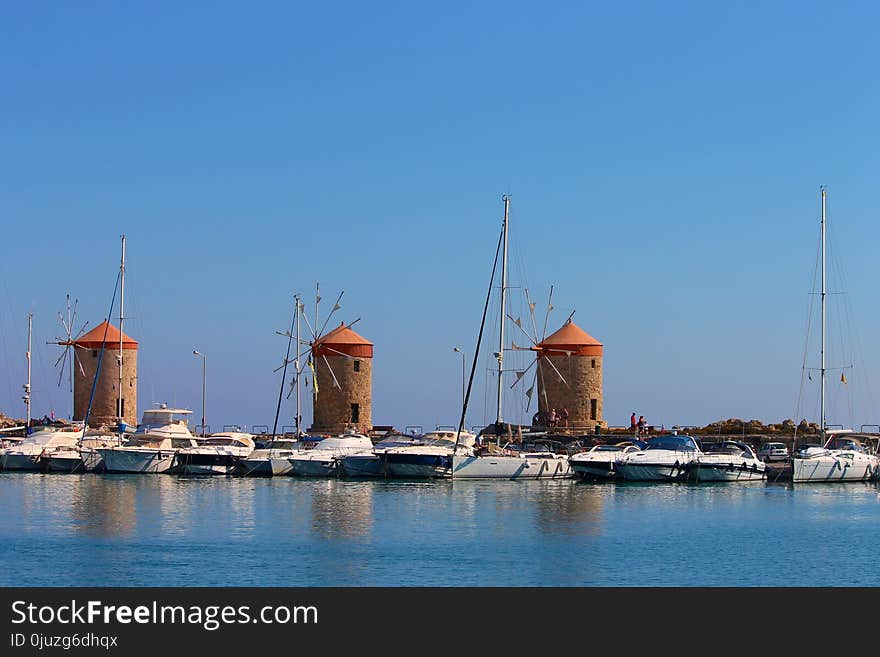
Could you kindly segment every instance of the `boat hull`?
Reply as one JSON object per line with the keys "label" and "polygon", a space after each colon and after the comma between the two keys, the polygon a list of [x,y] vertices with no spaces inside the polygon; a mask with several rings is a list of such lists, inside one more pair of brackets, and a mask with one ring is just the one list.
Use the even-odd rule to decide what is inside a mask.
{"label": "boat hull", "polygon": [[382,460],[383,469],[389,477],[400,478],[441,478],[447,476],[451,468],[451,456],[447,455],[407,453],[392,453],[383,455]]}
{"label": "boat hull", "polygon": [[875,457],[866,455],[857,454],[840,456],[828,455],[805,459],[797,458],[792,458],[792,483],[808,483],[854,481],[866,481],[879,478],[880,472],[880,465]]}
{"label": "boat hull", "polygon": [[571,472],[578,478],[592,480],[607,480],[616,478],[616,469],[614,461],[570,461]]}
{"label": "boat hull", "polygon": [[634,464],[624,462],[618,466],[617,471],[619,478],[628,481],[677,481],[686,479],[688,474],[687,466],[677,463],[670,464],[664,463],[644,463]]}
{"label": "boat hull", "polygon": [[232,474],[237,466],[237,462],[234,456],[229,454],[191,454],[185,455],[178,453],[173,468],[174,473],[194,475],[223,475]]}
{"label": "boat hull", "polygon": [[385,467],[381,458],[376,455],[371,454],[369,455],[351,455],[338,460],[339,475],[352,478],[361,477],[386,477]]}
{"label": "boat hull", "polygon": [[290,470],[287,474],[294,476],[307,477],[333,477],[337,475],[336,465],[334,459],[299,459],[292,456],[289,460],[291,466]]}
{"label": "boat hull", "polygon": [[42,471],[43,467],[41,460],[41,452],[34,453],[22,452],[5,452],[0,459],[0,469],[7,471]]}
{"label": "boat hull", "polygon": [[549,458],[510,456],[452,456],[452,469],[445,475],[454,479],[559,479],[570,478],[573,474],[567,458]]}
{"label": "boat hull", "polygon": [[688,469],[688,476],[695,481],[708,482],[763,481],[766,476],[766,466],[755,464],[750,465],[744,462],[742,464],[726,463],[691,463]]}
{"label": "boat hull", "polygon": [[134,473],[155,474],[168,473],[174,465],[176,453],[172,451],[146,450],[128,450],[124,448],[118,449],[108,448],[110,449],[99,449],[104,461],[105,471],[111,473]]}
{"label": "boat hull", "polygon": [[104,465],[102,456],[97,450],[91,449],[82,449],[78,453],[70,454],[51,454],[42,458],[45,469],[49,472],[60,473],[66,473],[99,472],[104,470]]}

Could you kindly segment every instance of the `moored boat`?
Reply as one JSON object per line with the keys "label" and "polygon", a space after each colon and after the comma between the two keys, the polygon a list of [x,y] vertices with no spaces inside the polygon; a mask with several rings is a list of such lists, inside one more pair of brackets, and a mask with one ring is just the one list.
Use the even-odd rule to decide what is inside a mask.
{"label": "moored boat", "polygon": [[325,438],[316,443],[314,447],[299,451],[288,458],[291,468],[288,474],[296,476],[323,477],[337,475],[336,459],[351,454],[373,448],[372,440],[366,435],[352,432],[348,432],[340,436]]}
{"label": "moored boat", "polygon": [[792,483],[862,481],[880,478],[880,459],[874,451],[866,437],[858,434],[844,434],[829,431],[828,438],[822,447],[811,446],[797,452],[792,459]]}
{"label": "moored boat", "polygon": [[197,442],[189,430],[184,417],[191,414],[191,410],[181,409],[169,409],[163,404],[160,408],[148,410],[144,412],[141,424],[127,444],[97,449],[103,459],[105,471],[113,473],[144,473],[155,474],[168,472],[173,467],[177,450],[197,446]]}
{"label": "moored boat", "polygon": [[644,449],[626,455],[619,463],[617,469],[619,478],[629,481],[671,481],[687,479],[689,465],[703,453],[692,436],[665,434],[649,438]]}
{"label": "moored boat", "polygon": [[611,444],[604,444],[596,445],[588,451],[577,453],[568,458],[573,473],[583,479],[607,480],[615,478],[617,474],[617,468],[620,461],[628,455],[644,448],[646,444],[642,441],[632,440]]}
{"label": "moored boat", "polygon": [[757,457],[752,447],[746,443],[737,441],[724,441],[715,445],[707,446],[703,452],[688,465],[688,477],[695,481],[762,481],[766,476],[767,465]]}
{"label": "moored boat", "polygon": [[201,440],[197,446],[184,448],[177,452],[173,468],[174,472],[185,474],[211,475],[220,474],[232,474],[241,459],[246,458],[254,451],[254,442],[251,435],[243,432],[219,432]]}

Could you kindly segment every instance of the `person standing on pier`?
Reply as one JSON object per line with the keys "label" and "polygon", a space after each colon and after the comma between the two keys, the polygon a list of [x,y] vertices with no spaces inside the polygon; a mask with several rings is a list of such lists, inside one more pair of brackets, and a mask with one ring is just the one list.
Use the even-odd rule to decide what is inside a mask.
{"label": "person standing on pier", "polygon": [[633,435],[637,435],[637,430],[636,415],[634,411],[631,416],[631,424],[630,428]]}
{"label": "person standing on pier", "polygon": [[640,416],[638,422],[638,435],[643,436],[647,436],[647,422],[644,416]]}

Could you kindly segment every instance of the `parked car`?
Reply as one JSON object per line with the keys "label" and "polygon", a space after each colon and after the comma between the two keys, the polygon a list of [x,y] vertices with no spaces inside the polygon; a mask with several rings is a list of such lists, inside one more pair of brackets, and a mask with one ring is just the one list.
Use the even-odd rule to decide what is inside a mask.
{"label": "parked car", "polygon": [[787,446],[781,442],[771,442],[762,444],[757,452],[757,457],[763,461],[767,462],[776,461],[784,461],[789,459],[790,455]]}

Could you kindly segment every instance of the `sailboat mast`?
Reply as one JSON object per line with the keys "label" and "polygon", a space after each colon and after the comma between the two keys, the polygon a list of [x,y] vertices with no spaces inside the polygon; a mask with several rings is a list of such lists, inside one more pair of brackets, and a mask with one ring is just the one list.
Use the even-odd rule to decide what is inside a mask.
{"label": "sailboat mast", "polygon": [[31,358],[32,336],[32,323],[33,313],[28,313],[28,336],[26,356],[27,364],[27,381],[24,386],[24,393],[23,400],[26,406],[26,414],[25,435],[30,434],[31,418]]}
{"label": "sailboat mast", "polygon": [[301,432],[301,407],[300,384],[301,372],[299,355],[300,341],[300,319],[299,315],[301,311],[301,304],[299,295],[295,295],[295,317],[296,353],[295,361],[296,389],[296,413],[295,424],[297,437]]}
{"label": "sailboat mast", "polygon": [[821,189],[821,326],[820,391],[820,434],[824,442],[826,422],[825,399],[826,352],[825,334],[826,312],[826,190],[824,185]]}
{"label": "sailboat mast", "polygon": [[509,198],[505,194],[502,198],[504,205],[504,214],[502,231],[503,235],[501,285],[500,318],[499,341],[497,357],[498,363],[497,398],[497,412],[496,423],[497,431],[501,431],[500,427],[503,420],[502,413],[503,385],[504,330],[506,314],[507,263],[508,255]]}
{"label": "sailboat mast", "polygon": [[120,298],[119,329],[120,335],[119,340],[118,363],[118,379],[117,384],[118,388],[117,405],[117,428],[121,438],[123,430],[122,388],[123,376],[123,336],[124,314],[125,267],[125,260],[126,238],[124,234],[121,237],[120,285]]}

